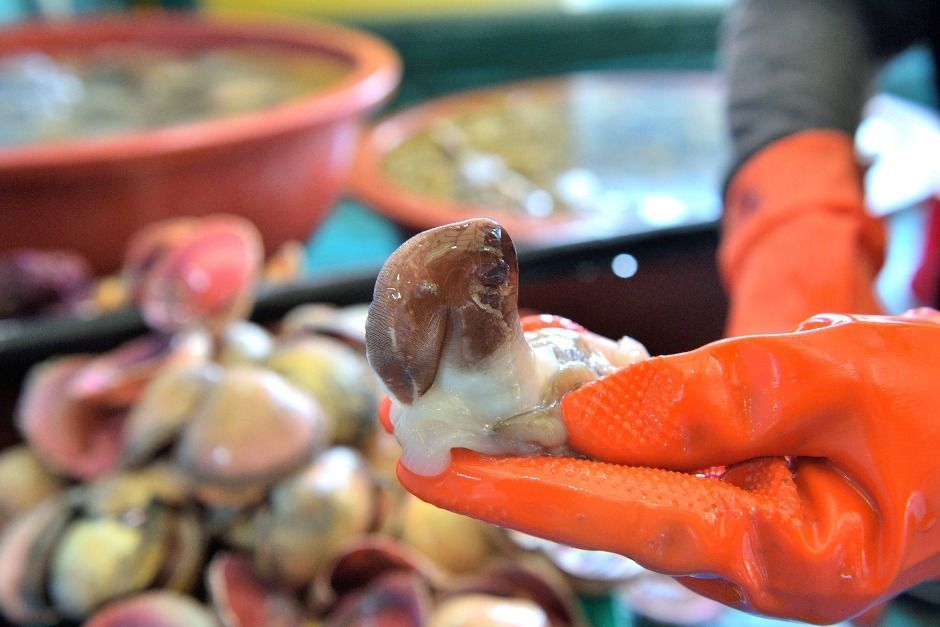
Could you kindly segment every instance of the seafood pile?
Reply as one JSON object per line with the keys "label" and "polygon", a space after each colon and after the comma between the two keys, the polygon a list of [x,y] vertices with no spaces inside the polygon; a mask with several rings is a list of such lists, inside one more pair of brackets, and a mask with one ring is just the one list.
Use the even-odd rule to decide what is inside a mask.
{"label": "seafood pile", "polygon": [[255,227],[239,218],[222,215],[157,223],[130,242],[121,281],[152,331],[101,355],[63,355],[32,367],[13,418],[24,442],[0,454],[0,613],[15,624],[234,626],[397,624],[402,625],[575,625],[585,623],[574,594],[574,581],[541,552],[524,549],[501,529],[427,505],[402,490],[393,473],[401,450],[393,437],[376,425],[381,390],[365,359],[365,308],[314,304],[300,306],[271,328],[247,321],[265,258]]}
{"label": "seafood pile", "polygon": [[[132,306],[125,278],[117,274],[95,275],[87,259],[75,251],[60,249],[16,248],[0,254],[0,325],[9,320],[29,320],[67,318],[84,318],[107,314]],[[304,268],[306,251],[300,242],[287,241],[265,260],[261,277],[263,286],[272,286],[299,278]]]}

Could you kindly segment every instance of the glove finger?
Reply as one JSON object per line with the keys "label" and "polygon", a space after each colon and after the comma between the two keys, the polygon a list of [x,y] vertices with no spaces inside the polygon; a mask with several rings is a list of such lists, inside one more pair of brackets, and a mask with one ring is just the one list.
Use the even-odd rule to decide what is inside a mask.
{"label": "glove finger", "polygon": [[838,337],[824,337],[836,328],[813,333],[747,337],[720,341],[687,353],[651,358],[590,383],[566,395],[562,403],[569,445],[590,457],[614,463],[688,470],[770,456],[828,456],[830,448],[826,433],[846,426],[819,418],[836,415],[850,424],[858,387],[858,370],[846,367]]}
{"label": "glove finger", "polygon": [[[875,521],[864,500],[843,476],[829,468],[816,469],[816,476],[803,483],[782,458],[754,460],[731,468],[719,479],[665,470],[619,466],[590,460],[552,457],[497,458],[457,449],[448,470],[434,477],[415,475],[399,464],[398,477],[408,490],[423,499],[444,508],[575,547],[611,551],[628,556],[649,569],[677,576],[697,576],[690,587],[729,605],[753,611],[825,621],[859,611],[870,599],[861,599],[856,587],[867,570],[861,545]],[[820,605],[817,600],[827,594],[841,595],[835,605]]]}
{"label": "glove finger", "polygon": [[490,457],[456,448],[449,469],[434,478],[415,474],[399,463],[398,476],[404,487],[419,497],[444,508],[580,548],[612,551],[629,556],[651,569],[672,574],[722,574],[730,577],[729,566],[740,559],[742,541],[756,513],[786,520],[798,504],[796,490],[784,460],[763,460],[749,469],[728,481],[696,475],[648,468],[624,467],[590,460],[555,457]]}

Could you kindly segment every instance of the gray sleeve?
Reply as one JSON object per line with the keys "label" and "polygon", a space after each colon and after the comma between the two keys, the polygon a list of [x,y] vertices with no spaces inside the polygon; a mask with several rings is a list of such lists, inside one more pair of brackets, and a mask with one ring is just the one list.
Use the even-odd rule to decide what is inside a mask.
{"label": "gray sleeve", "polygon": [[721,35],[721,57],[728,93],[727,112],[733,147],[733,171],[757,150],[775,140],[807,129],[833,129],[853,133],[858,124],[879,64],[868,22],[858,3],[852,0],[742,0],[733,7],[726,18]]}

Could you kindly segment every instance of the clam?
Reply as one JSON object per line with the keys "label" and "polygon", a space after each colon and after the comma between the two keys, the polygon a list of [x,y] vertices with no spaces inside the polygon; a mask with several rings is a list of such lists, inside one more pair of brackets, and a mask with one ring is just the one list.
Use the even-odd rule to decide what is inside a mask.
{"label": "clam", "polygon": [[171,335],[154,334],[128,341],[114,349],[91,360],[80,369],[68,384],[68,394],[76,400],[113,407],[127,407],[136,402],[147,385],[156,375],[169,369],[207,361],[211,354],[212,344],[210,336],[203,332],[195,331]]}
{"label": "clam", "polygon": [[66,484],[62,479],[52,474],[44,465],[32,449],[24,445],[19,445],[4,449],[0,455],[0,529],[13,517],[32,507],[49,496],[62,490]]}
{"label": "clam", "polygon": [[376,411],[378,399],[378,390],[368,364],[362,355],[335,339],[323,336],[311,336],[284,343],[276,349],[267,362],[268,367],[284,376],[287,380],[310,393],[335,423],[334,441],[341,444],[354,444],[363,442],[376,426]]}
{"label": "clam", "polygon": [[230,366],[242,364],[261,364],[269,358],[274,348],[274,337],[262,326],[246,320],[235,320],[222,331],[216,358],[217,362],[225,366]]}
{"label": "clam", "polygon": [[386,573],[368,586],[354,592],[343,598],[335,610],[330,613],[325,622],[329,626],[367,626],[424,627],[427,623],[431,605],[431,594],[426,581],[415,573],[405,571]]}
{"label": "clam", "polygon": [[325,567],[320,569],[308,593],[308,604],[316,609],[331,606],[339,599],[367,587],[389,573],[402,572],[413,573],[433,587],[441,586],[446,577],[435,564],[426,557],[392,537],[378,534],[371,534],[355,538],[339,551]]}
{"label": "clam", "polygon": [[96,612],[89,620],[84,623],[84,627],[218,627],[219,623],[210,609],[190,596],[167,590],[160,590],[141,593],[109,603]]}
{"label": "clam", "polygon": [[52,555],[49,573],[48,588],[55,607],[67,617],[76,620],[83,619],[104,603],[126,595],[144,590],[154,582],[165,560],[169,537],[168,514],[162,506],[153,505],[144,509],[131,510],[120,518],[102,517],[80,519],[71,523],[61,536]]}
{"label": "clam", "polygon": [[198,579],[207,549],[208,539],[202,524],[190,503],[191,490],[181,471],[169,463],[158,463],[141,469],[108,475],[84,486],[82,503],[83,522],[110,520],[140,524],[145,514],[158,520],[150,526],[155,531],[143,539],[159,552],[158,571],[153,578],[153,585],[182,592],[191,590]]}
{"label": "clam", "polygon": [[237,216],[219,214],[197,219],[172,220],[155,225],[133,240],[128,249],[126,274],[136,304],[150,327],[167,333],[202,326],[217,333],[233,320],[244,318],[253,306],[255,283],[260,272],[263,259],[263,246],[260,234],[251,222]]}
{"label": "clam", "polygon": [[493,554],[493,536],[495,529],[489,525],[478,520],[442,509],[409,495],[403,502],[401,534],[402,540],[433,560],[437,565],[452,573],[464,573],[479,569]]}
{"label": "clam", "polygon": [[181,217],[151,223],[135,233],[128,243],[122,267],[122,278],[132,292],[135,298],[139,298],[145,277],[163,257],[167,251],[180,246],[194,237],[199,227],[199,219],[194,217]]}
{"label": "clam", "polygon": [[334,447],[322,453],[308,466],[278,483],[272,488],[266,505],[254,516],[255,548],[255,565],[264,577],[292,589],[309,584],[317,572],[339,547],[353,538],[370,530],[376,517],[376,488],[365,462],[355,450],[343,447]]}
{"label": "clam", "polygon": [[540,606],[531,600],[479,594],[467,594],[446,599],[435,608],[428,622],[428,627],[550,627],[551,623],[547,614]]}
{"label": "clam", "polygon": [[184,425],[195,413],[199,405],[208,395],[213,386],[221,379],[222,369],[211,361],[167,370],[156,377],[149,383],[140,400],[129,413],[123,431],[122,466],[132,466],[142,463],[173,442]]}
{"label": "clam", "polygon": [[12,622],[34,624],[55,624],[59,622],[59,614],[46,596],[46,582],[51,555],[63,532],[75,514],[78,495],[76,491],[65,491],[52,496],[41,503],[17,516],[4,528],[0,541],[0,609],[5,617]]}
{"label": "clam", "polygon": [[121,430],[124,417],[124,412],[92,406],[76,401],[64,392],[77,375],[89,362],[89,357],[72,356],[53,359],[34,366],[28,374],[15,413],[16,425],[23,437],[43,463],[55,472],[79,478],[91,478],[106,473],[117,466],[121,445]]}
{"label": "clam", "polygon": [[262,496],[266,487],[309,461],[329,440],[330,425],[315,401],[273,372],[249,366],[238,366],[226,370],[195,414],[186,424],[177,443],[175,457],[180,466],[196,483],[197,494],[208,501],[239,505]]}
{"label": "clam", "polygon": [[109,474],[86,484],[83,494],[83,510],[85,515],[91,517],[107,516],[119,517],[130,511],[145,508],[154,503],[158,503],[180,507],[188,502],[191,490],[186,478],[179,469],[168,463],[157,463],[144,468]]}
{"label": "clam", "polygon": [[323,335],[336,338],[362,353],[365,353],[365,329],[368,312],[368,304],[339,307],[323,303],[312,303],[298,306],[288,311],[281,323],[281,336],[289,338],[310,335]]}
{"label": "clam", "polygon": [[251,561],[248,557],[233,552],[220,552],[213,557],[206,572],[206,584],[213,606],[225,627],[295,627],[302,622],[302,609],[292,597],[277,591],[256,572]]}

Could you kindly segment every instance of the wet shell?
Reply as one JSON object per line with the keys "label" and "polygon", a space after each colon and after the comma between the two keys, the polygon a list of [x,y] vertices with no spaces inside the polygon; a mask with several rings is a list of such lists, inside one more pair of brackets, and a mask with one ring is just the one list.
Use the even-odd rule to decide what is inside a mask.
{"label": "wet shell", "polygon": [[466,573],[480,568],[486,561],[492,557],[494,528],[475,519],[442,509],[409,495],[404,502],[401,536],[404,541],[433,560],[437,565],[453,573]]}
{"label": "wet shell", "polygon": [[168,541],[168,517],[162,507],[156,506],[143,510],[138,510],[121,518],[102,517],[78,520],[70,524],[59,541],[53,554],[49,574],[49,591],[55,606],[66,616],[75,620],[84,618],[105,602],[145,589],[154,581],[166,557]]}
{"label": "wet shell", "polygon": [[173,335],[149,335],[129,341],[108,352],[93,359],[79,370],[68,384],[68,392],[71,397],[82,402],[121,408],[129,406],[136,402],[149,382],[160,373],[169,369],[204,362],[210,357],[212,348],[210,336],[204,332],[194,331]]}
{"label": "wet shell", "polygon": [[182,245],[194,237],[198,231],[200,220],[195,217],[181,217],[151,223],[135,233],[128,243],[122,268],[122,277],[135,298],[139,298],[145,276],[168,250]]}
{"label": "wet shell", "polygon": [[284,376],[287,380],[310,393],[331,418],[335,426],[334,441],[339,444],[355,444],[363,442],[377,426],[376,415],[378,400],[378,389],[368,363],[362,355],[339,341],[328,337],[308,337],[283,344],[275,350],[267,364],[270,368]]}
{"label": "wet shell", "polygon": [[198,407],[222,376],[222,369],[214,363],[204,363],[196,365],[167,370],[150,381],[141,398],[128,415],[123,434],[122,466],[132,466],[144,462],[174,441],[180,431],[196,412]]}
{"label": "wet shell", "polygon": [[364,589],[358,590],[343,598],[337,608],[330,614],[325,622],[328,626],[355,625],[367,625],[405,627],[424,627],[427,623],[431,605],[431,594],[427,582],[416,573],[404,571],[386,573]]}
{"label": "wet shell", "polygon": [[375,534],[362,536],[354,539],[340,551],[326,567],[321,569],[309,591],[308,602],[311,607],[320,608],[332,605],[335,601],[366,587],[388,574],[402,571],[415,574],[430,584],[432,588],[442,586],[446,576],[433,562],[410,547],[389,536]]}
{"label": "wet shell", "polygon": [[241,366],[227,370],[183,431],[177,445],[176,458],[181,467],[202,487],[225,492],[272,483],[310,460],[314,452],[322,448],[329,439],[330,426],[315,401],[288,383],[276,373],[248,366]]}

